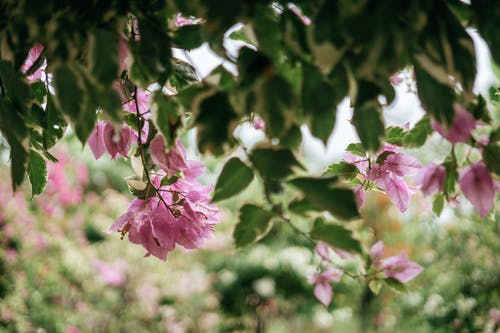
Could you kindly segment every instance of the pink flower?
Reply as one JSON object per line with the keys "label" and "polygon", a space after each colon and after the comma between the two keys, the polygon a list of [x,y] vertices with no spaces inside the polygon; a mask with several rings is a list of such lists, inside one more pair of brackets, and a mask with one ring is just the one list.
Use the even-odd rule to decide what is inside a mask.
{"label": "pink flower", "polygon": [[389,79],[391,83],[392,84],[396,86],[400,84],[403,80],[399,74],[400,73],[395,73],[397,74],[392,75]]}
{"label": "pink flower", "polygon": [[128,156],[128,151],[129,151],[132,139],[132,130],[126,125],[122,125],[120,132],[116,131],[112,123],[108,122],[105,126],[103,132],[102,138],[107,151],[108,151],[112,158],[113,159],[117,159],[119,155],[126,157]]}
{"label": "pink flower", "polygon": [[370,255],[372,259],[372,262],[374,266],[378,266],[383,255],[384,251],[384,246],[383,241],[378,241],[377,243],[373,244],[371,248],[370,249]]}
{"label": "pink flower", "polygon": [[406,283],[416,277],[423,269],[420,265],[409,260],[406,253],[403,252],[396,256],[392,256],[382,260],[384,249],[384,245],[381,240],[373,245],[370,250],[370,255],[372,259],[372,265],[383,270],[385,274],[388,278],[394,278],[402,283]]}
{"label": "pink flower", "polygon": [[339,282],[343,274],[343,271],[331,267],[326,270],[320,273],[316,272],[308,279],[310,284],[315,284],[314,293],[315,296],[323,305],[328,306],[330,303],[333,296],[333,290],[330,282]]}
{"label": "pink flower", "polygon": [[377,169],[377,165],[375,165],[370,172],[368,176],[368,180],[374,180],[379,188],[385,191],[387,195],[390,199],[399,209],[402,213],[408,209],[410,202],[410,190],[407,184],[400,178],[387,171]]}
{"label": "pink flower", "polygon": [[180,27],[188,25],[194,25],[199,24],[204,22],[205,21],[201,18],[195,18],[193,19],[182,16],[180,13],[176,15],[174,23],[176,27]]}
{"label": "pink flower", "polygon": [[460,187],[465,196],[472,204],[481,217],[485,217],[488,213],[493,208],[495,200],[495,185],[493,180],[486,167],[483,162],[479,162],[460,169],[459,178]]}
{"label": "pink flower", "polygon": [[[173,185],[161,186],[161,180],[165,174],[161,169],[157,174],[151,176],[152,185],[156,188],[148,199],[134,199],[127,212],[116,220],[114,224],[109,228],[108,233],[117,231],[121,232],[123,236],[128,233],[129,242],[142,245],[147,251],[146,256],[153,255],[165,261],[168,253],[173,250],[177,244],[187,249],[201,248],[204,239],[212,237],[212,228],[220,219],[218,207],[209,203],[211,187],[203,186],[194,178],[179,178]],[[187,168],[184,173],[190,173]],[[176,170],[171,170],[176,174]]]}
{"label": "pink flower", "polygon": [[368,166],[369,166],[368,158],[366,157],[359,156],[349,152],[345,152],[343,155],[344,162],[345,161],[354,165],[359,171],[362,175],[366,175]]}
{"label": "pink flower", "polygon": [[106,148],[104,142],[103,138],[104,134],[104,129],[106,125],[107,124],[103,121],[98,121],[96,125],[87,142],[95,158],[95,159],[99,159],[104,153]]}
{"label": "pink flower", "polygon": [[308,26],[312,23],[310,18],[306,16],[302,13],[301,9],[294,5],[289,5],[289,9],[301,20],[304,25]]}
{"label": "pink flower", "polygon": [[[143,89],[139,88],[137,90],[137,103],[139,110],[139,115],[143,116],[145,119],[149,119],[151,117],[149,103],[150,93]],[[123,102],[127,102],[123,106],[124,109],[132,113],[137,114],[137,109],[135,99],[132,95],[132,98]],[[126,97],[121,97],[124,98]]]}
{"label": "pink flower", "polygon": [[65,333],[80,333],[80,331],[77,327],[72,325],[68,325],[67,327],[66,325]]}
{"label": "pink flower", "polygon": [[383,162],[382,169],[393,172],[394,174],[403,177],[416,175],[421,167],[421,163],[414,158],[408,155],[399,153],[395,153],[393,154],[389,154]]}
{"label": "pink flower", "polygon": [[365,202],[366,196],[366,192],[365,188],[361,185],[357,185],[357,186],[353,188],[353,190],[355,194],[356,201],[358,205],[359,208],[363,207]]}
{"label": "pink flower", "polygon": [[329,261],[330,259],[329,247],[326,243],[322,242],[318,242],[315,248],[315,252],[321,257],[323,261]]}
{"label": "pink flower", "polygon": [[333,251],[342,259],[351,259],[355,258],[354,255],[346,251],[336,248],[332,248]]}
{"label": "pink flower", "polygon": [[[181,141],[179,139],[168,153],[166,152],[166,148],[163,136],[158,135],[151,141],[150,145],[151,157],[154,163],[161,168],[166,171],[169,178],[176,174],[177,171],[182,171],[189,170],[190,168],[186,160],[186,153]],[[195,177],[199,175],[200,174],[196,174]]]}
{"label": "pink flower", "polygon": [[121,75],[122,72],[129,69],[130,65],[131,58],[130,55],[130,51],[127,38],[124,34],[120,34],[118,44],[118,67],[119,65],[118,75]]}
{"label": "pink flower", "polygon": [[491,321],[493,321],[494,325],[500,325],[500,310],[499,310],[495,308],[491,308],[489,312],[489,316]]}
{"label": "pink flower", "polygon": [[431,120],[431,125],[441,136],[449,141],[453,144],[460,143],[465,143],[469,140],[471,136],[471,132],[476,128],[477,124],[476,120],[471,113],[467,111],[464,107],[457,103],[454,104],[455,113],[454,120],[452,126],[448,129],[434,119]]}
{"label": "pink flower", "polygon": [[263,119],[257,116],[255,116],[253,120],[253,125],[256,130],[265,130],[265,123]]}
{"label": "pink flower", "polygon": [[431,163],[426,166],[422,168],[416,179],[416,183],[421,186],[421,190],[426,196],[432,194],[436,192],[442,191],[446,175],[446,170],[444,166],[433,163]]}
{"label": "pink flower", "polygon": [[[33,48],[30,49],[28,56],[21,68],[22,73],[26,73],[30,69],[42,53],[44,49],[44,46],[40,44],[36,44]],[[47,67],[47,63],[45,59],[41,66],[35,70],[32,74],[27,77],[28,81],[32,82],[34,81],[41,80],[42,71]]]}
{"label": "pink flower", "polygon": [[402,283],[406,283],[416,277],[423,269],[423,267],[416,263],[409,260],[406,253],[402,252],[401,254],[384,259],[380,261],[380,266],[384,271],[387,277],[396,279]]}

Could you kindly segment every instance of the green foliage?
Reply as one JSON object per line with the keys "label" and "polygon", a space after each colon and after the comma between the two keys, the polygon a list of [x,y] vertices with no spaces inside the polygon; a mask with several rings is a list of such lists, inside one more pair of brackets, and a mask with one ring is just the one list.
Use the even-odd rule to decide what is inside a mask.
{"label": "green foliage", "polygon": [[226,162],[220,174],[216,184],[212,200],[213,202],[226,199],[237,194],[247,187],[253,179],[253,170],[238,158],[234,157]]}
{"label": "green foliage", "polygon": [[353,191],[340,185],[337,177],[321,178],[304,178],[296,178],[291,180],[289,183],[298,188],[304,195],[307,200],[318,209],[326,210],[336,217],[343,220],[351,220],[359,217],[358,210]]}
{"label": "green foliage", "polygon": [[256,205],[246,204],[240,209],[239,222],[234,229],[233,238],[237,247],[242,247],[257,241],[266,235],[266,234],[272,228],[271,219],[273,215],[268,211]]}
{"label": "green foliage", "polygon": [[32,196],[35,196],[41,194],[47,185],[47,168],[46,163],[42,156],[34,150],[30,148],[29,157],[27,171],[28,173],[32,191]]}
{"label": "green foliage", "polygon": [[349,252],[353,252],[362,253],[362,250],[360,242],[352,237],[352,232],[339,225],[327,222],[322,218],[317,218],[314,222],[314,224],[310,234],[313,239],[319,240],[325,242],[332,247],[341,249]]}

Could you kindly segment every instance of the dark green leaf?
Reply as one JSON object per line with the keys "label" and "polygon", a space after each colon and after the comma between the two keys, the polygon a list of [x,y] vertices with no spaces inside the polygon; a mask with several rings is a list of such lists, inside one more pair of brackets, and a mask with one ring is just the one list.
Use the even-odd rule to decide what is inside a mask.
{"label": "dark green leaf", "polygon": [[237,115],[234,110],[228,99],[228,95],[223,92],[219,92],[201,101],[200,111],[195,117],[195,123],[198,129],[198,146],[201,152],[205,152],[209,151],[217,155],[223,154],[225,145],[233,144],[232,133],[236,125]]}
{"label": "dark green leaf", "polygon": [[450,195],[454,194],[455,190],[455,186],[458,179],[458,175],[456,162],[451,158],[447,158],[443,164],[443,167],[444,165],[446,170],[446,174],[443,191],[444,190],[445,195]]}
{"label": "dark green leaf", "polygon": [[274,146],[261,146],[253,149],[249,156],[252,163],[262,176],[264,178],[277,179],[281,179],[285,178],[293,173],[293,168],[299,168],[303,169],[302,165],[297,160],[291,151],[285,148]]}
{"label": "dark green leaf", "polygon": [[91,70],[94,76],[98,81],[100,83],[106,86],[110,86],[116,79],[118,75],[118,37],[113,32],[102,29],[95,29],[92,33],[91,43],[89,48],[90,56],[90,64]]}
{"label": "dark green leaf", "polygon": [[239,159],[238,157],[233,157],[225,164],[218,179],[216,184],[212,201],[214,202],[226,199],[240,192],[249,185],[253,178],[253,170]]}
{"label": "dark green leaf", "polygon": [[417,62],[415,62],[414,67],[418,90],[418,95],[423,106],[428,113],[436,118],[439,122],[451,124],[454,117],[454,113],[453,104],[455,100],[455,94],[453,90],[450,86],[438,81],[432,76]]}
{"label": "dark green leaf", "polygon": [[45,149],[48,149],[55,145],[63,136],[67,126],[67,124],[60,110],[56,106],[51,95],[48,95],[47,100],[46,111],[45,109],[46,117],[46,125],[43,131],[42,138],[43,136],[43,144]]}
{"label": "dark green leaf", "polygon": [[1,60],[0,63],[0,77],[6,93],[10,98],[13,103],[20,112],[20,113],[25,114],[28,112],[28,104],[30,103],[32,94],[29,85],[25,81],[23,77],[19,72],[15,71],[10,62],[5,61]]}
{"label": "dark green leaf", "polygon": [[258,206],[247,204],[240,209],[239,222],[234,229],[233,238],[237,247],[242,247],[258,240],[265,236],[270,229],[272,225],[271,221],[272,213]]}
{"label": "dark green leaf", "polygon": [[311,117],[311,131],[313,135],[319,138],[326,144],[327,141],[333,129],[335,121],[335,113],[337,105],[344,96],[337,95],[332,86],[314,66],[309,65],[303,67],[303,75],[302,96],[304,112]]}
{"label": "dark green leaf", "polygon": [[405,285],[399,281],[393,278],[387,278],[383,280],[389,287],[396,291],[406,293],[407,291],[407,289]]}
{"label": "dark green leaf", "polygon": [[175,33],[172,40],[173,46],[182,49],[186,50],[190,50],[199,47],[203,42],[202,30],[202,26],[198,24],[193,25],[186,25],[179,28]]}
{"label": "dark green leaf", "polygon": [[47,94],[47,91],[45,83],[40,81],[37,81],[31,84],[31,90],[33,95],[39,103],[43,103]]}
{"label": "dark green leaf", "polygon": [[301,199],[297,199],[293,201],[288,205],[288,209],[292,212],[296,214],[305,216],[308,212],[313,211],[317,211],[316,207],[313,205],[307,200],[303,198]]}
{"label": "dark green leaf", "polygon": [[58,98],[62,113],[66,114],[72,121],[78,122],[82,113],[83,113],[87,104],[86,102],[87,96],[82,80],[77,75],[75,70],[66,65],[62,65],[57,68],[56,69],[54,74],[55,86],[57,92],[56,97]]}
{"label": "dark green leaf", "polygon": [[341,162],[335,163],[330,165],[325,172],[326,175],[339,176],[349,180],[355,178],[358,174],[359,173],[357,167],[352,164],[345,162]]}
{"label": "dark green leaf", "polygon": [[500,145],[497,143],[491,143],[487,145],[487,146],[483,148],[483,158],[488,170],[499,175],[500,175]]}
{"label": "dark green leaf", "polygon": [[338,248],[349,252],[353,252],[362,253],[362,250],[360,242],[352,237],[352,233],[350,230],[346,229],[341,226],[331,223],[326,222],[323,218],[317,218],[314,223],[313,228],[310,233],[310,236],[314,239],[322,241],[328,244],[332,247]]}
{"label": "dark green leaf", "polygon": [[343,220],[350,220],[359,218],[359,213],[354,194],[352,190],[338,186],[338,180],[335,176],[330,178],[295,178],[289,182],[303,192],[306,199],[319,209],[326,210],[336,217]]}
{"label": "dark green leaf", "polygon": [[366,150],[377,151],[380,147],[380,140],[383,136],[385,131],[383,122],[382,122],[379,111],[376,107],[370,106],[362,106],[355,109],[353,117],[352,122],[355,127],[360,138],[363,146]]}
{"label": "dark green leaf", "polygon": [[47,169],[46,162],[41,155],[34,150],[30,148],[28,166],[27,170],[31,185],[32,193],[33,197],[42,193],[45,188],[47,184]]}
{"label": "dark green leaf", "polygon": [[153,118],[154,123],[161,133],[166,140],[167,146],[171,146],[174,143],[177,136],[177,131],[182,125],[179,110],[180,112],[180,107],[174,98],[171,97],[160,92],[156,92],[154,96],[154,101],[157,107],[152,110]]}

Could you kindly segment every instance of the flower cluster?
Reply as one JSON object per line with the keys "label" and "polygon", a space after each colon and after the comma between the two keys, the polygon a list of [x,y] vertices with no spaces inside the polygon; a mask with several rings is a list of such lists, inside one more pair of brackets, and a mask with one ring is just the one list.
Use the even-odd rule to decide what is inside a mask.
{"label": "flower cluster", "polygon": [[167,253],[173,250],[177,244],[187,249],[199,248],[202,244],[204,239],[212,236],[212,228],[220,219],[218,207],[209,203],[211,187],[201,185],[196,179],[203,170],[202,164],[195,161],[186,160],[186,154],[182,144],[179,140],[170,151],[166,152],[162,136],[157,136],[151,143],[151,153],[153,160],[162,169],[150,175],[150,182],[145,189],[143,198],[137,198],[132,201],[127,212],[117,219],[113,225],[108,229],[109,233],[118,231],[124,236],[128,233],[128,239],[133,243],[142,245],[147,251],[146,256],[153,255],[165,261]]}
{"label": "flower cluster", "polygon": [[410,201],[410,197],[417,189],[408,186],[403,178],[416,175],[421,167],[421,164],[414,158],[408,155],[398,152],[398,147],[393,145],[385,144],[382,148],[376,155],[374,161],[371,161],[369,157],[357,155],[350,152],[344,153],[344,160],[356,166],[363,178],[363,183],[354,189],[355,190],[360,208],[364,204],[365,190],[372,184],[385,191],[393,203],[403,212],[408,209]]}

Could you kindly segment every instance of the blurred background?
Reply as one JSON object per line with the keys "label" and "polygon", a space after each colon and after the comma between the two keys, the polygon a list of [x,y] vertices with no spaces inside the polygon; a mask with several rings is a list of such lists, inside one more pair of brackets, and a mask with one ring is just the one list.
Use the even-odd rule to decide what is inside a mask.
{"label": "blurred background", "polygon": [[[447,208],[439,220],[431,211],[432,199],[414,195],[410,211],[402,215],[383,194],[370,195],[359,227],[371,235],[358,235],[361,239],[372,238],[385,240],[387,257],[405,250],[411,259],[425,267],[424,271],[408,285],[408,292],[397,292],[383,288],[378,296],[373,295],[362,282],[345,276],[334,288],[333,303],[326,309],[312,295],[313,286],[307,283],[307,277],[314,272],[319,260],[308,242],[285,224],[275,223],[272,231],[258,243],[241,250],[233,246],[232,231],[237,221],[237,211],[244,201],[261,196],[259,184],[255,181],[241,194],[222,203],[223,219],[216,229],[216,238],[208,241],[203,249],[190,252],[178,249],[169,254],[166,263],[152,257],[144,258],[145,249],[120,239],[119,234],[108,235],[104,232],[126,209],[131,199],[123,177],[133,173],[127,160],[111,161],[108,157],[95,161],[88,148],[83,149],[70,133],[55,152],[60,163],[48,165],[49,186],[41,196],[31,199],[29,187],[12,195],[8,167],[2,165],[0,189],[0,253],[0,332],[267,332],[498,332],[500,321],[500,228],[497,222],[481,220],[463,200],[459,208]],[[202,181],[214,184],[223,161],[206,157],[207,171]],[[419,154],[430,160],[444,141],[440,138],[432,138]],[[338,259],[347,268],[360,264],[356,260]],[[7,147],[2,147],[2,162],[8,155]],[[188,136],[185,140],[191,155],[193,149]],[[298,221],[307,228],[309,221]]]}

